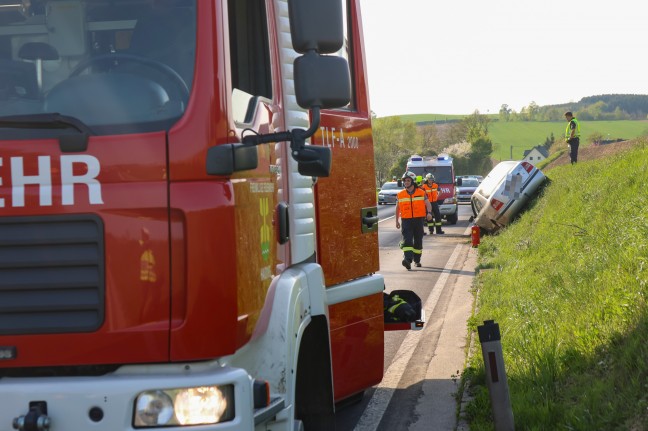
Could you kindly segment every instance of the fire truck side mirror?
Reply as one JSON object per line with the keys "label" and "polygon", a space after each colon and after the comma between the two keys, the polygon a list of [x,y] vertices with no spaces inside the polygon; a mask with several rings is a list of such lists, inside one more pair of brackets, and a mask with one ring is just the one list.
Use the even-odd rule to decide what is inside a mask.
{"label": "fire truck side mirror", "polygon": [[291,148],[293,157],[298,163],[298,172],[304,176],[325,177],[330,176],[331,162],[331,155],[330,148],[312,145],[305,145],[305,140],[312,136],[318,129],[320,121],[320,109],[326,109],[344,107],[349,103],[351,91],[350,76],[347,60],[341,57],[320,55],[314,51],[310,51],[294,60],[294,80],[296,100],[300,107],[312,110],[311,125],[305,132],[294,128]]}
{"label": "fire truck side mirror", "polygon": [[322,109],[344,107],[350,102],[351,90],[349,67],[346,59],[335,55],[330,56],[322,54],[335,54],[343,48],[344,40],[344,18],[341,1],[303,0],[288,0],[292,44],[296,52],[303,54],[294,61],[294,76],[296,97],[298,105],[306,109],[310,109],[316,106]]}
{"label": "fire truck side mirror", "polygon": [[306,109],[317,106],[323,109],[344,107],[349,103],[351,91],[350,76],[347,60],[341,57],[333,56],[323,56],[312,51],[297,58],[294,63],[294,74],[295,92],[298,105]]}
{"label": "fire truck side mirror", "polygon": [[239,171],[246,170],[256,169],[258,165],[258,158],[256,146],[251,146],[238,143],[233,144],[223,144],[214,146],[208,149],[206,160],[206,170],[208,175],[222,175],[227,176]]}
{"label": "fire truck side mirror", "polygon": [[309,130],[297,129],[292,130],[292,135],[291,150],[292,156],[298,163],[298,172],[302,175],[316,177],[328,177],[330,174],[332,157],[330,148],[321,146],[311,145],[305,145],[305,140],[313,135],[315,130],[319,127],[320,112],[318,107],[313,108],[313,120]]}
{"label": "fire truck side mirror", "polygon": [[315,51],[321,54],[333,54],[342,48],[344,39],[342,1],[304,0],[288,0],[291,35],[293,47],[298,53],[304,54],[310,51]]}
{"label": "fire truck side mirror", "polygon": [[[290,131],[264,134],[250,134],[242,138],[243,145],[252,147],[264,143],[289,141],[291,154],[294,160],[298,162],[298,172],[303,176],[325,177],[330,175],[331,165],[331,150],[327,147],[306,144],[306,140],[313,136],[319,128],[321,109],[341,108],[349,104],[351,97],[351,83],[348,63],[346,59],[335,55],[322,55],[336,53],[344,46],[342,2],[338,1],[306,0],[288,0],[291,33],[293,48],[302,55],[295,59],[293,72],[296,100],[300,107],[311,110],[311,124],[307,130],[296,128]],[[208,164],[208,172],[227,172],[234,170],[236,157],[230,156],[226,167],[214,160],[211,171]],[[210,152],[218,152],[214,147]],[[222,156],[229,156],[228,152]]]}

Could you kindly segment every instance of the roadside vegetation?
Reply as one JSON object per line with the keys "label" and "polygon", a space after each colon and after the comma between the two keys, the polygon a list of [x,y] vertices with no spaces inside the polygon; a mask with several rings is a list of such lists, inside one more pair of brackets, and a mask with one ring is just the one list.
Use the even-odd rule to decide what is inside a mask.
{"label": "roadside vegetation", "polygon": [[375,149],[376,187],[380,186],[385,180],[402,175],[408,158],[412,153],[430,157],[445,152],[454,158],[457,175],[476,174],[487,176],[494,163],[505,160],[522,160],[525,151],[541,145],[551,154],[564,148],[563,139],[566,123],[563,116],[565,111],[572,111],[581,122],[581,147],[637,138],[648,135],[648,95],[613,94],[584,97],[580,101],[562,104],[541,106],[532,101],[518,112],[503,104],[498,113],[483,114],[478,111],[462,115],[430,114],[417,114],[378,118],[373,118],[373,136]]}
{"label": "roadside vegetation", "polygon": [[[538,145],[543,145],[552,140],[562,142],[566,124],[565,120],[557,121],[514,121],[504,122],[498,120],[491,115],[482,116],[488,119],[488,133],[493,145],[492,158],[496,161],[516,159],[522,159],[525,150],[529,150]],[[581,120],[582,135],[582,145],[587,146],[593,143],[632,139],[643,136],[648,136],[648,120],[631,120],[603,121]],[[401,116],[400,120],[406,124],[412,118],[417,118],[417,128],[421,134],[427,128],[427,135],[433,134],[429,129],[436,128],[436,135],[443,137],[445,129],[451,128],[462,119],[457,118],[450,122],[445,123],[441,122],[429,123],[431,118],[440,118],[440,115],[432,114]],[[451,142],[444,142],[450,146]],[[466,118],[471,116],[462,116]]]}
{"label": "roadside vegetation", "polygon": [[[520,218],[496,235],[483,237],[479,249],[479,264],[476,285],[476,310],[469,325],[473,331],[486,320],[495,320],[500,326],[505,363],[516,430],[648,430],[648,191],[648,139],[641,139],[631,150],[604,158],[543,170],[550,181]],[[475,341],[463,378],[470,384],[467,390],[473,397],[465,411],[472,431],[494,430],[479,341]]]}
{"label": "roadside vegetation", "polygon": [[457,175],[472,174],[486,175],[492,168],[491,156],[493,151],[493,146],[489,134],[489,126],[490,120],[485,116],[475,113],[450,124],[445,127],[438,127],[433,124],[419,127],[413,122],[404,121],[399,117],[374,118],[372,124],[376,185],[380,186],[383,182],[395,176],[400,177],[404,172],[408,158],[414,154],[425,156],[435,156],[442,153],[448,154],[454,158],[454,164]]}

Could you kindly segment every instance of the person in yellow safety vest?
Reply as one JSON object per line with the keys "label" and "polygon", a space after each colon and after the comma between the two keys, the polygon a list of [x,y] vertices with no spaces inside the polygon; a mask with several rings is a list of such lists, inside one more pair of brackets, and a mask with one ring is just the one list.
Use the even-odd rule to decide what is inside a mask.
{"label": "person in yellow safety vest", "polygon": [[[403,174],[402,178],[403,190],[397,194],[397,199],[395,211],[396,228],[401,230],[402,238],[400,246],[404,254],[402,264],[407,270],[411,270],[412,261],[417,267],[421,267],[421,262],[424,227],[423,224],[425,220],[429,221],[432,219],[431,206],[425,191],[416,185],[416,175],[408,171]],[[402,217],[402,230],[400,221]]]}
{"label": "person in yellow safety vest", "polygon": [[568,123],[565,132],[565,140],[568,145],[570,149],[570,157],[572,165],[576,163],[577,161],[580,133],[580,124],[577,119],[573,116],[572,112],[568,111],[564,115]]}
{"label": "person in yellow safety vest", "polygon": [[439,207],[438,200],[438,185],[435,181],[435,177],[432,173],[428,173],[425,177],[425,180],[422,187],[425,191],[431,204],[434,220],[427,223],[427,225],[430,234],[433,234],[435,229],[437,234],[446,234],[442,229],[442,218]]}

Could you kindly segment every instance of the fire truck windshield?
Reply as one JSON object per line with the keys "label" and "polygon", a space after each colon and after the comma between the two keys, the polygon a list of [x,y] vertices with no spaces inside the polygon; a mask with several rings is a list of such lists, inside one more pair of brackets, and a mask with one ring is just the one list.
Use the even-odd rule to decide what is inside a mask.
{"label": "fire truck windshield", "polygon": [[56,113],[77,119],[97,134],[116,134],[169,129],[184,114],[193,80],[196,31],[196,0],[14,0],[0,7],[0,117]]}

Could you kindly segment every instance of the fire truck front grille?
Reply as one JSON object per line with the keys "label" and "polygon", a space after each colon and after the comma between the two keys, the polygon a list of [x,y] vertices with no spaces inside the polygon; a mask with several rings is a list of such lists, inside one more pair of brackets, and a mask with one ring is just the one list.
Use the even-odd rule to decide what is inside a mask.
{"label": "fire truck front grille", "polygon": [[59,216],[0,218],[0,335],[88,332],[98,329],[104,321],[104,260],[103,225],[99,217],[88,215],[78,216]]}

